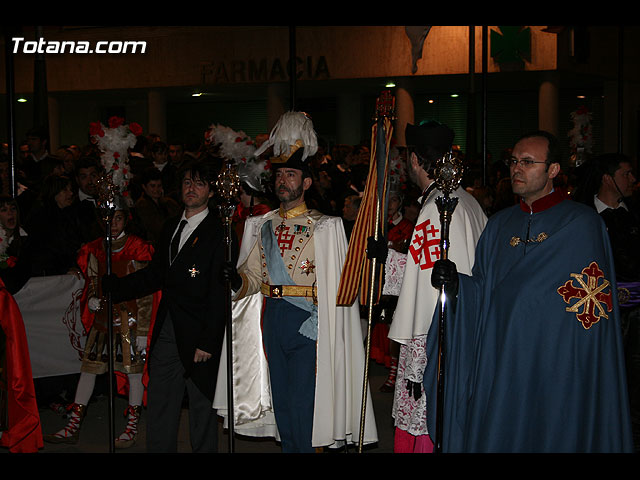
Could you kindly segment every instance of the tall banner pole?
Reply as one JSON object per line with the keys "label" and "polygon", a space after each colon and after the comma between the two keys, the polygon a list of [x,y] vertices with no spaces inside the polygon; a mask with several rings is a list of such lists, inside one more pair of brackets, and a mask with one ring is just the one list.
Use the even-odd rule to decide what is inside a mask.
{"label": "tall banner pole", "polygon": [[[459,186],[464,171],[461,160],[449,152],[437,161],[434,172],[436,186],[443,194],[435,199],[439,213],[441,226],[440,259],[447,259],[450,244],[449,239],[449,228],[452,216],[459,198],[449,196]],[[440,288],[438,339],[436,415],[436,435],[434,449],[434,453],[442,453],[443,443],[445,371],[445,360],[446,356],[445,345],[446,313],[448,305],[448,299],[444,286]]]}
{"label": "tall banner pole", "polygon": [[[386,223],[382,223],[381,216],[386,216],[386,189],[388,165],[389,145],[393,130],[391,120],[394,112],[395,100],[389,91],[385,91],[377,100],[375,122],[372,132],[371,165],[363,202],[363,215],[356,219],[356,225],[353,229],[359,231],[351,237],[366,241],[372,235],[377,242],[380,236],[384,236],[387,232],[382,232],[381,224],[386,227]],[[358,450],[361,454],[364,442],[366,411],[369,374],[369,365],[371,342],[373,307],[379,300],[382,283],[381,273],[383,265],[378,265],[376,258],[371,258],[368,267],[368,284],[363,275],[360,295],[362,303],[368,305],[368,319],[362,391],[362,400]],[[366,259],[364,259],[363,274],[367,274]],[[344,285],[340,285],[338,296],[340,300]],[[349,261],[346,261],[344,271],[349,272]],[[343,277],[348,281],[349,275]],[[351,258],[348,251],[347,257]],[[353,245],[358,248],[354,241]]]}
{"label": "tall banner pole", "polygon": [[[102,219],[105,224],[105,241],[106,263],[106,271],[107,275],[112,275],[112,248],[111,225],[115,209],[115,188],[111,180],[107,175],[103,175],[98,181],[98,196],[97,203]],[[114,412],[115,408],[114,401],[115,397],[114,376],[114,343],[113,320],[113,303],[110,291],[106,296],[106,301],[108,350],[108,414],[109,436],[109,453],[115,453],[115,431]]]}
{"label": "tall banner pole", "polygon": [[[239,191],[240,180],[236,168],[231,160],[226,160],[217,180],[216,185],[221,200],[218,206],[224,224],[225,258],[226,263],[232,261],[231,231],[233,214],[237,204],[237,198]],[[232,301],[232,291],[230,282],[228,279],[225,283],[226,346],[227,374],[227,397],[229,440],[229,453],[234,453],[235,448],[234,441],[235,419],[233,387],[233,362]]]}

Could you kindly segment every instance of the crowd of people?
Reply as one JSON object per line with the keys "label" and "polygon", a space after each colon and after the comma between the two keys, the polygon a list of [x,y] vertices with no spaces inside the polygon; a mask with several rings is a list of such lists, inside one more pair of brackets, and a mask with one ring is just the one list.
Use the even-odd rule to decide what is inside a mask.
{"label": "crowd of people", "polygon": [[[207,130],[198,149],[151,134],[139,134],[127,154],[131,179],[117,209],[122,219],[112,234],[124,263],[116,278],[103,277],[105,225],[98,208],[98,184],[105,171],[98,144],[64,145],[50,152],[46,134],[33,128],[19,147],[11,186],[9,154],[5,151],[0,155],[0,278],[10,295],[19,291],[31,277],[71,274],[86,279],[84,322],[89,337],[80,377],[58,381],[45,379],[35,386],[39,405],[63,412],[69,404],[70,420],[62,431],[44,437],[51,442],[75,442],[98,374],[104,372],[104,363],[97,366],[90,350],[104,332],[99,289],[112,292],[117,306],[162,291],[155,336],[147,322],[138,332],[137,352],[152,351],[156,368],[177,378],[186,371],[194,382],[156,380],[148,390],[164,401],[150,404],[150,451],[172,451],[178,424],[162,420],[181,406],[185,387],[195,413],[191,426],[194,451],[217,450],[217,439],[211,438],[209,406],[215,403],[217,369],[222,347],[223,319],[214,319],[203,332],[178,328],[185,316],[201,322],[202,306],[214,312],[206,287],[188,278],[233,285],[234,303],[245,309],[233,322],[247,322],[254,297],[266,298],[262,335],[269,363],[275,422],[284,451],[309,452],[316,447],[354,441],[359,419],[343,412],[357,412],[362,344],[344,341],[360,330],[365,305],[343,308],[330,302],[362,202],[371,159],[368,143],[331,146],[316,136],[288,152],[279,152],[271,134],[252,141],[271,178],[254,183],[243,178],[233,219],[235,263],[228,265],[218,255],[199,251],[199,257],[168,255],[176,229],[181,251],[188,242],[193,250],[199,238],[220,242],[223,236],[213,218],[218,200],[214,186],[225,159],[220,147]],[[630,409],[637,450],[638,398],[638,242],[637,190],[628,156],[597,156],[579,167],[562,170],[554,138],[540,133],[520,140],[484,169],[470,156],[464,160],[466,170],[457,197],[461,200],[452,230],[454,259],[442,262],[426,241],[438,221],[432,163],[447,150],[465,159],[449,128],[433,122],[417,127],[407,126],[408,147],[393,145],[389,153],[388,218],[383,244],[370,244],[366,253],[384,262],[388,284],[375,312],[371,359],[389,366],[389,377],[381,390],[393,393],[397,452],[432,452],[433,410],[424,406],[434,391],[434,363],[425,362],[436,350],[434,324],[426,313],[436,309],[439,287],[458,300],[455,315],[468,318],[457,321],[448,347],[457,376],[445,404],[448,451],[629,450],[627,420],[622,413],[613,435],[599,422],[592,428],[604,441],[596,443],[576,426],[572,433],[585,441],[548,443],[536,426],[522,420],[517,432],[507,417],[528,415],[510,404],[489,418],[481,413],[494,410],[507,395],[491,396],[504,387],[469,367],[476,361],[504,383],[525,377],[525,385],[511,383],[512,404],[522,404],[516,396],[536,394],[529,389],[549,373],[523,365],[539,362],[539,349],[517,366],[506,357],[519,358],[520,333],[509,329],[510,318],[532,316],[530,301],[515,301],[540,290],[530,271],[548,277],[537,258],[543,247],[553,248],[554,259],[542,263],[557,270],[574,243],[596,236],[601,244],[575,247],[583,251],[568,268],[580,271],[576,262],[593,257],[609,279],[627,292],[628,298],[619,300],[621,330],[593,339],[588,351],[573,351],[574,359],[588,353],[601,360],[601,349],[616,347],[619,333],[625,350],[614,351],[606,366],[614,374],[601,375],[612,397],[606,408]],[[125,371],[131,384],[129,422],[119,439],[121,449],[134,444],[143,396],[142,371],[129,365]],[[327,373],[316,365],[333,363],[336,349],[352,360]],[[604,219],[605,230],[587,213],[572,208],[581,202]],[[353,391],[326,397],[344,377]],[[348,419],[346,431],[330,425],[338,411]],[[471,388],[476,396],[463,410],[456,405]],[[367,418],[369,431],[365,442],[376,442],[374,418]],[[543,392],[547,399],[569,394],[554,387]],[[298,338],[293,358],[284,339]],[[532,329],[526,340],[543,342],[542,334]],[[577,403],[590,393],[573,385]],[[130,239],[146,246],[129,255]],[[330,413],[318,407],[320,401],[334,404]],[[508,251],[495,250],[505,234]],[[174,259],[186,270],[179,275],[172,267]],[[259,405],[260,421],[272,405]],[[565,243],[544,242],[555,233]],[[195,348],[194,367],[184,364]],[[542,220],[530,235],[534,214]],[[521,247],[527,262],[512,256]],[[576,333],[562,330],[557,334],[570,339]],[[557,421],[562,420],[549,415],[549,432]],[[547,169],[534,178],[538,162]],[[509,268],[487,263],[499,258]],[[345,330],[338,345],[336,325]],[[560,372],[568,378],[576,371],[566,368]],[[502,277],[513,266],[511,281]],[[291,318],[291,325],[283,326],[281,318]],[[144,309],[138,304],[141,326]],[[258,386],[255,398],[265,397]],[[273,298],[292,298],[286,304]],[[254,336],[241,339],[253,345]],[[186,233],[177,224],[182,217]]]}
{"label": "crowd of people", "polygon": [[[14,261],[20,257],[25,270],[22,275],[8,275],[4,279],[10,291],[16,293],[30,276],[65,274],[76,266],[75,257],[81,245],[94,240],[104,234],[95,213],[97,180],[103,172],[99,150],[93,141],[84,146],[64,145],[49,152],[46,133],[33,128],[19,147],[15,168],[15,188],[10,185],[10,164],[6,143],[0,157],[0,197],[5,210],[10,208],[14,212],[1,219],[10,248],[6,255]],[[144,239],[155,243],[164,220],[179,213],[182,208],[177,177],[178,170],[185,162],[201,159],[211,163],[219,170],[221,162],[214,145],[204,140],[200,147],[187,149],[183,143],[165,141],[155,134],[139,135],[136,145],[129,153],[129,164],[132,177],[129,190],[132,221],[129,228]],[[369,147],[363,143],[355,145],[342,144],[329,146],[319,138],[318,152],[308,160],[313,182],[306,202],[324,214],[342,217],[348,234],[356,217],[369,167]],[[507,168],[501,161],[490,165],[488,181],[484,186],[478,169],[468,169],[463,182],[468,191],[476,197],[487,215],[518,202],[511,191]],[[391,156],[395,198],[402,204],[400,214],[408,221],[416,221],[418,210],[417,201],[421,193],[407,180],[405,171],[406,151],[403,147],[392,147]],[[261,192],[243,185],[248,191],[238,209],[237,218],[258,211],[263,212],[277,204],[277,199],[269,184]],[[571,188],[564,176],[562,187]]]}

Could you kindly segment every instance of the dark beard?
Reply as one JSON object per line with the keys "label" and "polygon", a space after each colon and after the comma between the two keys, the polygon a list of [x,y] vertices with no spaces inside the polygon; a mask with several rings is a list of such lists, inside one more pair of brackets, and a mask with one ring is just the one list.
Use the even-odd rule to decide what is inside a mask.
{"label": "dark beard", "polygon": [[276,192],[276,195],[279,201],[288,203],[296,200],[302,197],[303,193],[302,183],[299,187],[294,190],[291,190],[286,187],[282,187],[286,189],[286,192],[280,192],[279,188]]}

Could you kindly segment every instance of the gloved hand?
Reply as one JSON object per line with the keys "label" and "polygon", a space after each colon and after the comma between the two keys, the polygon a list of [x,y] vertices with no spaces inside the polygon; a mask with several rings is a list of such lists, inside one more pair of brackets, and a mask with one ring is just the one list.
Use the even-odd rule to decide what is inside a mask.
{"label": "gloved hand", "polygon": [[459,282],[457,269],[455,263],[447,259],[444,260],[440,259],[435,262],[432,271],[431,282],[434,287],[439,290],[444,285],[446,293],[451,296],[456,296],[458,292]]}
{"label": "gloved hand", "polygon": [[222,269],[222,278],[224,282],[229,281],[233,291],[239,290],[242,286],[242,278],[239,274],[234,264],[230,262],[224,262]]}
{"label": "gloved hand", "polygon": [[101,279],[101,283],[102,293],[105,295],[109,293],[114,293],[115,289],[116,290],[118,278],[115,274],[105,274]]}
{"label": "gloved hand", "polygon": [[418,401],[422,395],[422,385],[419,383],[414,382],[410,380],[407,380],[407,389],[409,393],[414,399],[416,401]]}
{"label": "gloved hand", "polygon": [[88,307],[90,311],[96,313],[94,312],[100,311],[102,307],[101,303],[102,303],[100,298],[95,297],[91,297],[88,301]]}
{"label": "gloved hand", "polygon": [[136,347],[135,347],[137,352],[141,352],[146,349],[147,343],[147,336],[137,336],[136,339]]}
{"label": "gloved hand", "polygon": [[366,250],[368,259],[377,259],[380,263],[385,263],[388,253],[388,248],[387,243],[384,237],[379,237],[377,241],[373,236],[367,237],[367,248]]}

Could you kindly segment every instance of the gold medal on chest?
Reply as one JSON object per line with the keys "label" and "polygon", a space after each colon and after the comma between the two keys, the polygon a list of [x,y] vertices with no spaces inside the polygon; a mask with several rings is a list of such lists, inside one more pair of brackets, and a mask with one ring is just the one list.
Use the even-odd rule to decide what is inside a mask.
{"label": "gold medal on chest", "polygon": [[299,266],[300,270],[301,268],[301,273],[305,273],[308,277],[308,275],[314,272],[315,266],[312,260],[309,260],[308,258],[302,262]]}

